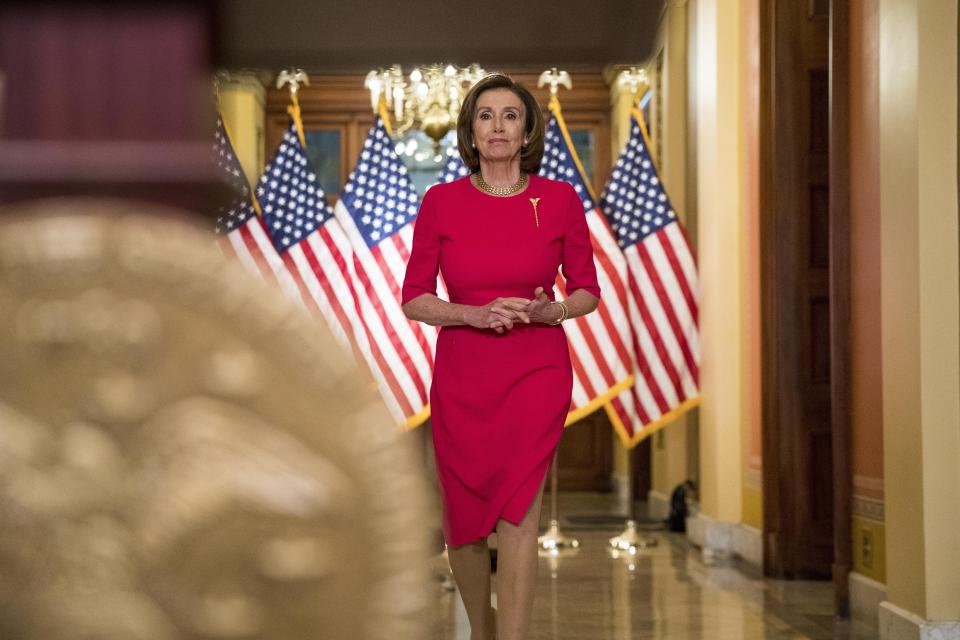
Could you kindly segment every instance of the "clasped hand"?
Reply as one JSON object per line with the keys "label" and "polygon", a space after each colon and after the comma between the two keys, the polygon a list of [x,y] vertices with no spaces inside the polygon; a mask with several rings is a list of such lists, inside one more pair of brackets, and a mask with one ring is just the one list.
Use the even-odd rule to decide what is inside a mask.
{"label": "clasped hand", "polygon": [[491,329],[501,334],[513,328],[516,323],[526,324],[533,323],[554,323],[559,317],[553,309],[553,305],[545,293],[543,287],[536,287],[533,299],[514,297],[498,298],[483,306],[474,308],[474,312],[468,318],[468,324],[476,328]]}

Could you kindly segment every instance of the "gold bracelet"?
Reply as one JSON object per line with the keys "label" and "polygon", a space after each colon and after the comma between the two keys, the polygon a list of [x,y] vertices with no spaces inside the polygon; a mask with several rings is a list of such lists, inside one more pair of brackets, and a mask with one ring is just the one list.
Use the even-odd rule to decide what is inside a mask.
{"label": "gold bracelet", "polygon": [[555,322],[551,323],[553,325],[559,325],[568,318],[569,314],[569,310],[564,301],[556,301],[551,304],[560,305],[561,309],[561,315],[559,319]]}

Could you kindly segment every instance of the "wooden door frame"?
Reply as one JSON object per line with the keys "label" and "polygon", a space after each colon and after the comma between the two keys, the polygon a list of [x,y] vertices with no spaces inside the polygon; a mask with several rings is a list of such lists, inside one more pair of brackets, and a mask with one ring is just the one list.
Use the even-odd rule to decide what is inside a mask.
{"label": "wooden door frame", "polygon": [[[789,411],[794,382],[781,362],[779,347],[783,344],[777,317],[789,294],[782,275],[783,261],[779,255],[782,243],[790,241],[778,233],[777,194],[782,185],[777,183],[777,164],[786,161],[776,151],[779,134],[777,116],[784,106],[777,103],[778,63],[775,39],[776,3],[760,2],[760,117],[759,126],[761,282],[761,354],[764,540],[764,574],[777,577],[785,575],[785,560],[792,551],[788,516],[793,508],[791,495],[783,481],[783,461],[792,454],[792,443],[781,422],[782,411]],[[829,47],[830,257],[829,274],[830,288],[831,424],[834,500],[834,552],[833,575],[837,613],[846,617],[850,611],[847,578],[852,565],[851,514],[852,493],[850,395],[850,275],[849,150],[849,9],[843,0],[830,1]]]}
{"label": "wooden door frame", "polygon": [[829,138],[830,168],[830,293],[832,445],[834,485],[834,559],[832,571],[836,614],[849,618],[849,589],[848,576],[852,568],[852,497],[853,493],[851,395],[851,269],[850,256],[851,244],[849,147],[850,140],[849,53],[849,3],[845,0],[831,0],[829,36],[830,133]]}

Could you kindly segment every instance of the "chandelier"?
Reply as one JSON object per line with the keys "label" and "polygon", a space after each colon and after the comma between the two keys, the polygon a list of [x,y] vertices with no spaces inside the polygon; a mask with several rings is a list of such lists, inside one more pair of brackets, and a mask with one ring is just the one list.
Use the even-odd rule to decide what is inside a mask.
{"label": "chandelier", "polygon": [[405,78],[399,65],[395,65],[387,70],[380,69],[371,71],[367,74],[364,85],[370,91],[372,108],[377,114],[382,98],[388,111],[382,116],[391,119],[393,137],[399,137],[412,128],[419,129],[433,139],[436,153],[440,152],[440,142],[448,132],[455,128],[462,100],[469,89],[487,74],[477,63],[467,68],[461,68],[450,65],[434,64],[415,68],[409,73],[409,79]]}

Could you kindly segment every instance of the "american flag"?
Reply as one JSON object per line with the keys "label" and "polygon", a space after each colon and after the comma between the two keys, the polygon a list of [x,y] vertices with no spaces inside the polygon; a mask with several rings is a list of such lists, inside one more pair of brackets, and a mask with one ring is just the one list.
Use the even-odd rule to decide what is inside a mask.
{"label": "american flag", "polygon": [[[574,384],[568,424],[605,405],[612,398],[632,384],[632,363],[633,335],[627,313],[628,297],[625,260],[608,225],[600,213],[565,125],[558,102],[552,100],[550,109],[553,113],[546,132],[544,156],[540,176],[569,182],[580,197],[591,235],[599,285],[604,294],[596,312],[565,323],[574,373]],[[564,279],[558,274],[556,288],[561,298],[566,296]]]}
{"label": "american flag", "polygon": [[283,263],[297,285],[298,294],[313,313],[325,319],[335,338],[346,348],[357,348],[363,355],[369,350],[364,329],[357,314],[351,280],[347,267],[351,254],[350,244],[337,221],[302,145],[296,124],[291,123],[271,161],[258,182],[256,194],[262,210],[264,224]]}
{"label": "american flag", "polygon": [[603,212],[612,227],[627,261],[631,307],[630,316],[639,344],[635,386],[611,402],[611,419],[634,443],[699,402],[698,378],[699,374],[698,284],[696,263],[684,232],[656,171],[641,113],[633,110],[629,142],[615,166],[601,202]]}
{"label": "american flag", "polygon": [[416,426],[428,415],[428,392],[431,381],[437,330],[433,327],[409,321],[404,315],[400,303],[400,289],[412,245],[413,223],[418,211],[418,198],[404,165],[395,153],[382,119],[378,118],[368,135],[359,158],[335,208],[335,215],[349,238],[353,251],[349,266],[361,315],[369,329],[371,347],[378,372],[382,374],[389,392],[387,396],[388,406],[409,426]]}
{"label": "american flag", "polygon": [[248,270],[270,282],[274,282],[297,301],[302,302],[293,279],[271,242],[261,219],[258,215],[242,168],[233,148],[223,120],[218,116],[212,155],[226,182],[232,186],[237,195],[231,203],[218,211],[216,230],[220,238],[220,246],[225,255],[237,258]]}
{"label": "american flag", "polygon": [[448,183],[460,178],[468,176],[470,172],[454,146],[453,153],[448,155],[448,159],[442,168],[439,183]]}

